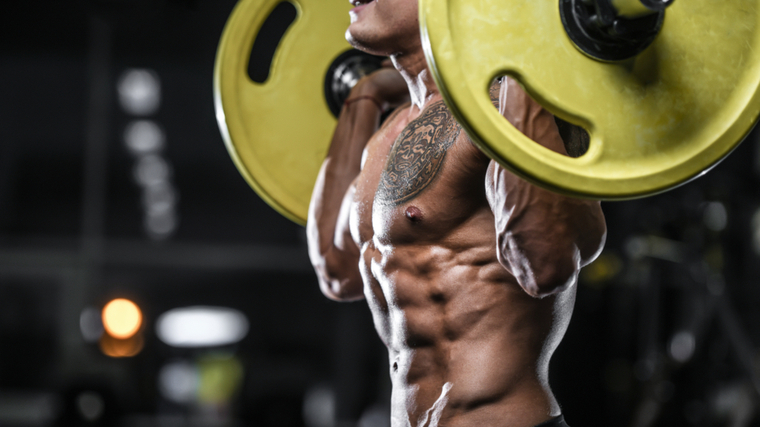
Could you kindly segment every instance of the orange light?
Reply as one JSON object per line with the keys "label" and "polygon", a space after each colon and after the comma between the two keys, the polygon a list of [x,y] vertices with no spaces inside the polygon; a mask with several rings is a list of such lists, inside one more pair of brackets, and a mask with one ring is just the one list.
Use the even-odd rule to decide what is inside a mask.
{"label": "orange light", "polygon": [[142,323],[142,314],[138,306],[134,303],[126,299],[119,298],[111,301],[105,306],[102,313],[103,324],[107,333],[117,339],[126,339],[131,337],[139,330]]}
{"label": "orange light", "polygon": [[133,357],[140,353],[144,346],[144,340],[141,334],[137,334],[127,339],[117,339],[108,334],[104,334],[99,341],[99,346],[102,352],[109,357],[118,358],[122,358]]}

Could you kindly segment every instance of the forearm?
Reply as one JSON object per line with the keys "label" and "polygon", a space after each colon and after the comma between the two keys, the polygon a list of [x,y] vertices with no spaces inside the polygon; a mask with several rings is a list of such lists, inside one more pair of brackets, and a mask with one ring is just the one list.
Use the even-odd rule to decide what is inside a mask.
{"label": "forearm", "polygon": [[352,183],[360,172],[362,156],[365,145],[377,128],[381,110],[370,98],[358,98],[371,95],[358,86],[351,94],[349,100],[358,99],[345,105],[341,112],[328,154],[319,173],[312,196],[307,223],[307,232],[310,257],[317,273],[323,293],[333,299],[355,299],[361,297],[361,286],[358,265],[359,252],[350,235],[349,224],[349,208],[353,198]]}
{"label": "forearm", "polygon": [[336,222],[346,192],[353,181],[361,170],[361,162],[364,149],[368,141],[377,129],[381,112],[377,104],[372,101],[373,95],[362,85],[358,85],[351,93],[347,103],[341,111],[328,153],[323,163],[312,197],[310,207],[314,214],[309,216],[309,221],[321,230],[320,248],[324,249],[331,245],[331,236],[335,234]]}

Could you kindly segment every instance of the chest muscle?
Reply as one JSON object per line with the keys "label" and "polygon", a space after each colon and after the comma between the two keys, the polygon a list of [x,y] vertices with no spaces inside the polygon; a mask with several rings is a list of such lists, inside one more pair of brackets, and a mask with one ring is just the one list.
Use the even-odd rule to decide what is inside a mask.
{"label": "chest muscle", "polygon": [[429,106],[415,119],[395,132],[381,133],[368,144],[367,161],[357,180],[352,219],[356,223],[354,237],[360,245],[375,238],[386,244],[421,243],[429,239],[434,239],[471,215],[473,209],[479,209],[486,205],[484,194],[484,176],[488,162],[471,144],[443,102],[439,101]]}

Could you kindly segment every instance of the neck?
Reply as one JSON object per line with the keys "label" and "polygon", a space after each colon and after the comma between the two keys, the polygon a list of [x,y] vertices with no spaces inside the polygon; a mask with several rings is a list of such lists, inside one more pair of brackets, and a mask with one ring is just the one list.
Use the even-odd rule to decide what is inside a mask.
{"label": "neck", "polygon": [[424,108],[427,103],[439,93],[427,64],[423,51],[420,48],[411,53],[401,53],[395,54],[390,57],[395,67],[400,73],[405,80],[409,89],[412,105],[420,110]]}

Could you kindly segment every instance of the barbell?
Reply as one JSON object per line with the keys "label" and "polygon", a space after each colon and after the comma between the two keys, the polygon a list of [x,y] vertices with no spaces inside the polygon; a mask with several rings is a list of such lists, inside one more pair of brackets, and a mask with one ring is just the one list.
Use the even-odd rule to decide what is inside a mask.
{"label": "barbell", "polygon": [[[428,65],[446,104],[470,137],[489,156],[518,175],[542,187],[571,196],[609,200],[630,199],[660,193],[702,175],[732,151],[752,129],[760,111],[760,0],[477,0],[418,0],[421,36]],[[239,0],[227,23],[218,48],[214,74],[214,93],[217,118],[226,146],[241,174],[263,199],[290,220],[305,224],[311,192],[335,128],[336,97],[347,92],[353,82],[372,69],[372,58],[352,52],[343,35],[349,23],[347,0],[292,0],[298,15],[276,48],[269,78],[263,83],[252,82],[247,73],[252,44],[264,21],[282,0]],[[590,136],[589,150],[575,159],[552,152],[527,138],[501,116],[491,102],[487,91],[494,78],[505,75],[515,78],[535,100],[554,115],[587,130]]]}

